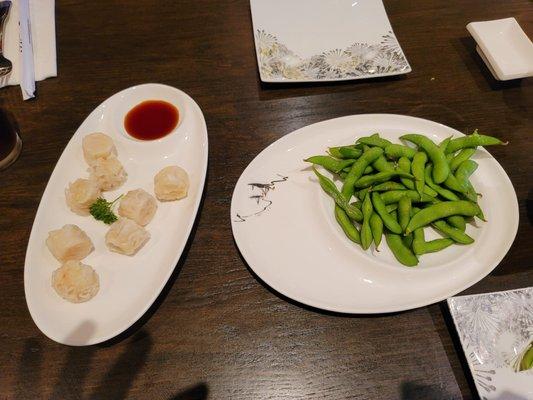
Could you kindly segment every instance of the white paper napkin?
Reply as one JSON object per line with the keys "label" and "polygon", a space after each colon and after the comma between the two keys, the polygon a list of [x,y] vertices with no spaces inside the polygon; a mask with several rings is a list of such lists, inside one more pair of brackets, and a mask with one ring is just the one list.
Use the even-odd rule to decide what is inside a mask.
{"label": "white paper napkin", "polygon": [[[56,46],[55,29],[55,0],[29,0],[29,4],[31,39],[33,46],[33,75],[36,82],[47,78],[57,76]],[[23,74],[23,59],[20,35],[19,21],[20,19],[20,0],[12,0],[12,4],[6,24],[4,42],[4,56],[12,61],[13,65],[13,69],[5,82],[0,82],[0,87],[11,85],[17,85],[21,83]],[[25,91],[23,87],[23,94],[25,99],[33,97],[33,93],[29,93],[30,90]],[[31,71],[26,70],[26,74],[31,75]],[[25,65],[30,68],[31,61]]]}

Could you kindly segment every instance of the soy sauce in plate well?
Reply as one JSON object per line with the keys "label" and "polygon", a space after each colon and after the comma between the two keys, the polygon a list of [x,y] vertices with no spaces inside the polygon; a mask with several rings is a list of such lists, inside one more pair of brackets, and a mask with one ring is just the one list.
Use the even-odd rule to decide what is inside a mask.
{"label": "soy sauce in plate well", "polygon": [[165,101],[159,100],[149,100],[141,103],[132,108],[126,115],[124,121],[125,128],[129,135],[140,140],[153,140],[161,138],[172,132],[177,125],[179,120],[179,111],[175,106]]}

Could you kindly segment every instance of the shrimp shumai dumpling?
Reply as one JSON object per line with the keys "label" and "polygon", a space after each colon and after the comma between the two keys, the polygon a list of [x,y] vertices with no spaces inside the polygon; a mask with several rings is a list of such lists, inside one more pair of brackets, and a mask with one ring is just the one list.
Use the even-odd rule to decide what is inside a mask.
{"label": "shrimp shumai dumpling", "polygon": [[128,192],[121,200],[118,210],[119,215],[130,219],[142,226],[147,225],[152,219],[157,209],[157,203],[154,197],[142,189],[137,189]]}
{"label": "shrimp shumai dumpling", "polygon": [[130,256],[135,254],[150,238],[150,234],[141,226],[134,221],[123,217],[112,224],[105,237],[107,247],[112,251]]}
{"label": "shrimp shumai dumpling", "polygon": [[169,166],[164,168],[155,175],[154,180],[154,190],[157,198],[161,201],[169,201],[181,199],[187,196],[189,185],[189,178],[187,172],[179,166]]}
{"label": "shrimp shumai dumpling", "polygon": [[106,191],[115,189],[121,186],[127,180],[127,174],[119,160],[114,155],[106,158],[98,158],[90,168],[90,176],[98,185],[100,189]]}
{"label": "shrimp shumai dumpling", "polygon": [[72,303],[79,303],[87,301],[94,297],[99,290],[99,279],[98,275],[91,266],[83,264],[79,261],[75,260],[69,260],[58,269],[53,272],[52,279],[52,286],[59,296]]}
{"label": "shrimp shumai dumpling", "polygon": [[97,159],[102,158],[107,158],[111,156],[116,156],[117,152],[114,143],[110,137],[102,133],[97,132],[88,135],[84,137],[82,141],[82,145],[84,157],[86,161],[89,165],[94,165]]}
{"label": "shrimp shumai dumpling", "polygon": [[65,191],[66,201],[70,209],[75,213],[79,215],[88,215],[90,206],[101,196],[101,192],[95,181],[86,179],[78,179],[70,184]]}
{"label": "shrimp shumai dumpling", "polygon": [[61,262],[65,262],[69,260],[81,260],[91,253],[94,249],[92,241],[82,229],[75,225],[64,225],[61,229],[50,231],[47,239],[46,240],[46,245],[54,257]]}

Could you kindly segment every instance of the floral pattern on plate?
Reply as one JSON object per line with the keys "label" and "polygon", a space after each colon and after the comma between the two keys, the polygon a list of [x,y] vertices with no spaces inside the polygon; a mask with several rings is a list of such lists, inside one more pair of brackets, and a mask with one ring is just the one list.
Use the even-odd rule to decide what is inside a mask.
{"label": "floral pattern on plate", "polygon": [[516,399],[528,398],[533,395],[533,371],[514,372],[513,367],[516,358],[533,339],[533,288],[522,289],[469,296],[459,296],[448,299],[448,304],[475,382],[482,399],[492,399],[499,398],[503,395],[515,395]]}
{"label": "floral pattern on plate", "polygon": [[262,77],[271,80],[332,80],[355,79],[377,76],[392,75],[409,72],[410,68],[397,40],[391,31],[381,37],[381,41],[375,44],[363,43],[354,43],[344,49],[334,49],[306,58],[301,57],[279,41],[276,36],[258,28],[256,32],[256,38],[259,66]]}

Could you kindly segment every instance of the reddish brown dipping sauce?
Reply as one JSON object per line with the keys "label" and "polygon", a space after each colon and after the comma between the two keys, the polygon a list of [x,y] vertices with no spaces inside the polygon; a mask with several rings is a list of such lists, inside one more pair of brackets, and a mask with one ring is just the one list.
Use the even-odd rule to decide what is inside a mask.
{"label": "reddish brown dipping sauce", "polygon": [[167,135],[177,126],[179,119],[179,111],[175,106],[165,101],[157,100],[148,100],[137,105],[128,112],[124,120],[125,128],[128,133],[136,139],[145,140],[153,140],[161,138]]}

